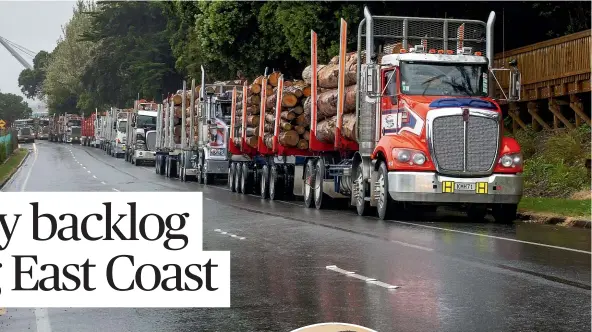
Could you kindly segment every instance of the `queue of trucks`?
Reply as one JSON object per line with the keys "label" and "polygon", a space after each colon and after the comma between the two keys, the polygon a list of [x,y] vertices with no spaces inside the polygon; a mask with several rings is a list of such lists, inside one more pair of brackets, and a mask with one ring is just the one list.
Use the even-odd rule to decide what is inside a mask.
{"label": "queue of trucks", "polygon": [[[347,42],[347,22],[341,19],[340,51],[338,56],[337,109],[333,145],[317,140],[318,94],[317,34],[311,30],[311,80],[310,137],[308,147],[296,149],[282,145],[278,137],[283,93],[283,76],[276,90],[275,123],[271,132],[273,145],[264,144],[265,106],[269,91],[262,87],[258,144],[247,144],[246,113],[248,82],[206,84],[206,74],[202,66],[201,85],[197,87],[194,78],[189,89],[184,81],[181,90],[169,95],[161,104],[150,103],[150,115],[138,110],[140,102],[136,103],[134,110],[121,117],[113,110],[94,123],[101,130],[94,140],[110,154],[124,153],[126,160],[136,164],[148,152],[157,174],[186,181],[194,180],[201,184],[210,184],[217,178],[225,178],[230,191],[245,194],[256,194],[265,199],[302,199],[306,208],[324,208],[327,199],[342,200],[345,207],[354,206],[359,215],[368,215],[373,210],[380,219],[396,215],[409,207],[419,206],[424,210],[447,204],[464,208],[472,219],[482,219],[490,211],[497,222],[508,222],[514,220],[523,189],[522,168],[523,162],[520,147],[514,139],[504,136],[500,102],[520,100],[520,75],[514,62],[507,68],[493,68],[493,37],[495,13],[491,13],[487,22],[472,20],[373,16],[366,7],[357,31],[355,106],[355,141],[344,134],[344,118]],[[150,116],[155,126],[145,126],[141,116]],[[508,92],[501,88],[500,76],[508,80]],[[501,90],[502,100],[495,100],[495,89]]]}

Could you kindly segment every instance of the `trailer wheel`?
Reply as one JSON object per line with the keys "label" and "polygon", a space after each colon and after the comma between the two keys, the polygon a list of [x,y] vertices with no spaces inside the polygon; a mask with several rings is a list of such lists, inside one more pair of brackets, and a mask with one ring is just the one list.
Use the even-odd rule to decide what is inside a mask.
{"label": "trailer wheel", "polygon": [[315,181],[314,174],[314,161],[311,159],[309,159],[306,164],[305,168],[304,191],[304,204],[306,208],[312,207],[314,200],[314,192],[313,190]]}
{"label": "trailer wheel", "polygon": [[227,179],[228,186],[231,192],[235,192],[236,190],[235,186],[235,182],[234,178],[236,170],[236,163],[232,163],[229,165],[228,172],[228,181]]}
{"label": "trailer wheel", "polygon": [[320,157],[317,161],[316,166],[314,170],[313,176],[315,177],[314,195],[315,209],[323,209],[323,200],[324,196],[323,187],[325,168],[324,160]]}
{"label": "trailer wheel", "polygon": [[238,193],[242,193],[244,189],[242,187],[242,164],[240,163],[236,163],[235,166],[233,177],[234,186],[234,190]]}
{"label": "trailer wheel", "polygon": [[388,172],[385,161],[379,161],[378,177],[376,187],[377,192],[378,196],[377,211],[378,216],[380,220],[384,220],[391,215],[394,204],[388,193]]}
{"label": "trailer wheel", "polygon": [[353,186],[352,191],[352,195],[354,195],[355,200],[356,204],[356,208],[358,215],[362,216],[366,216],[370,208],[369,202],[365,199],[367,191],[366,186],[363,179],[363,164],[360,163],[357,168]]}
{"label": "trailer wheel", "polygon": [[264,165],[261,172],[260,187],[260,197],[265,200],[268,196],[269,178],[269,167],[268,165]]}
{"label": "trailer wheel", "polygon": [[269,183],[269,196],[270,200],[274,200],[282,198],[283,188],[284,188],[282,175],[281,174],[280,167],[274,165],[271,167],[271,171]]}
{"label": "trailer wheel", "polygon": [[240,188],[242,194],[250,194],[252,191],[252,181],[250,177],[249,167],[247,163],[242,163],[242,168],[240,172],[241,183]]}

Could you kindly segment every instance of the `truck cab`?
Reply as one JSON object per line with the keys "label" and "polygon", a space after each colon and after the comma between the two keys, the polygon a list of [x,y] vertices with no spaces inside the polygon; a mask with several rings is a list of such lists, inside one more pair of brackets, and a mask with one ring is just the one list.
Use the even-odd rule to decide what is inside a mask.
{"label": "truck cab", "polygon": [[128,121],[129,126],[128,128],[129,132],[133,132],[135,134],[128,137],[126,148],[127,160],[138,166],[143,163],[154,163],[156,157],[154,149],[150,150],[148,148],[148,138],[155,140],[153,136],[147,137],[147,134],[151,131],[155,132],[158,112],[150,108],[148,109],[141,109],[136,112],[138,113],[129,114]]}
{"label": "truck cab", "polygon": [[199,106],[201,114],[200,120],[199,155],[196,166],[197,170],[197,181],[201,183],[212,183],[216,176],[228,176],[229,155],[228,150],[229,130],[231,121],[232,93],[233,86],[216,86],[215,84],[201,88],[205,93]]}
{"label": "truck cab", "polygon": [[64,137],[63,141],[69,143],[80,143],[82,136],[82,121],[80,117],[75,115],[67,114],[65,118],[64,129]]}
{"label": "truck cab", "polygon": [[120,112],[117,116],[116,121],[113,122],[114,135],[113,135],[111,151],[111,156],[118,158],[123,157],[126,151],[126,147],[125,143],[127,138],[127,126],[128,122],[127,117],[127,112]]}

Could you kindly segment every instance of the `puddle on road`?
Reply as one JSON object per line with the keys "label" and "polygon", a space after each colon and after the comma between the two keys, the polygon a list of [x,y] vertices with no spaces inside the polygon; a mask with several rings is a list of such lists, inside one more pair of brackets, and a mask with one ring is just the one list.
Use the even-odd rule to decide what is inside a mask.
{"label": "puddle on road", "polygon": [[591,249],[591,230],[589,229],[552,225],[529,223],[516,223],[516,238],[525,241],[535,242],[581,250],[590,251]]}

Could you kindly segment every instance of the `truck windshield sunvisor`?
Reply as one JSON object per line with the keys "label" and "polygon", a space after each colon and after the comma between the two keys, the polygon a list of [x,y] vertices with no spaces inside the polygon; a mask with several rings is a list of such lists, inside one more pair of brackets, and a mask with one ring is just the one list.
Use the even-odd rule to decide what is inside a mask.
{"label": "truck windshield sunvisor", "polygon": [[402,62],[400,68],[400,85],[401,93],[409,95],[450,96],[469,96],[482,97],[487,96],[487,78],[488,74],[487,65],[483,64],[416,62]]}

